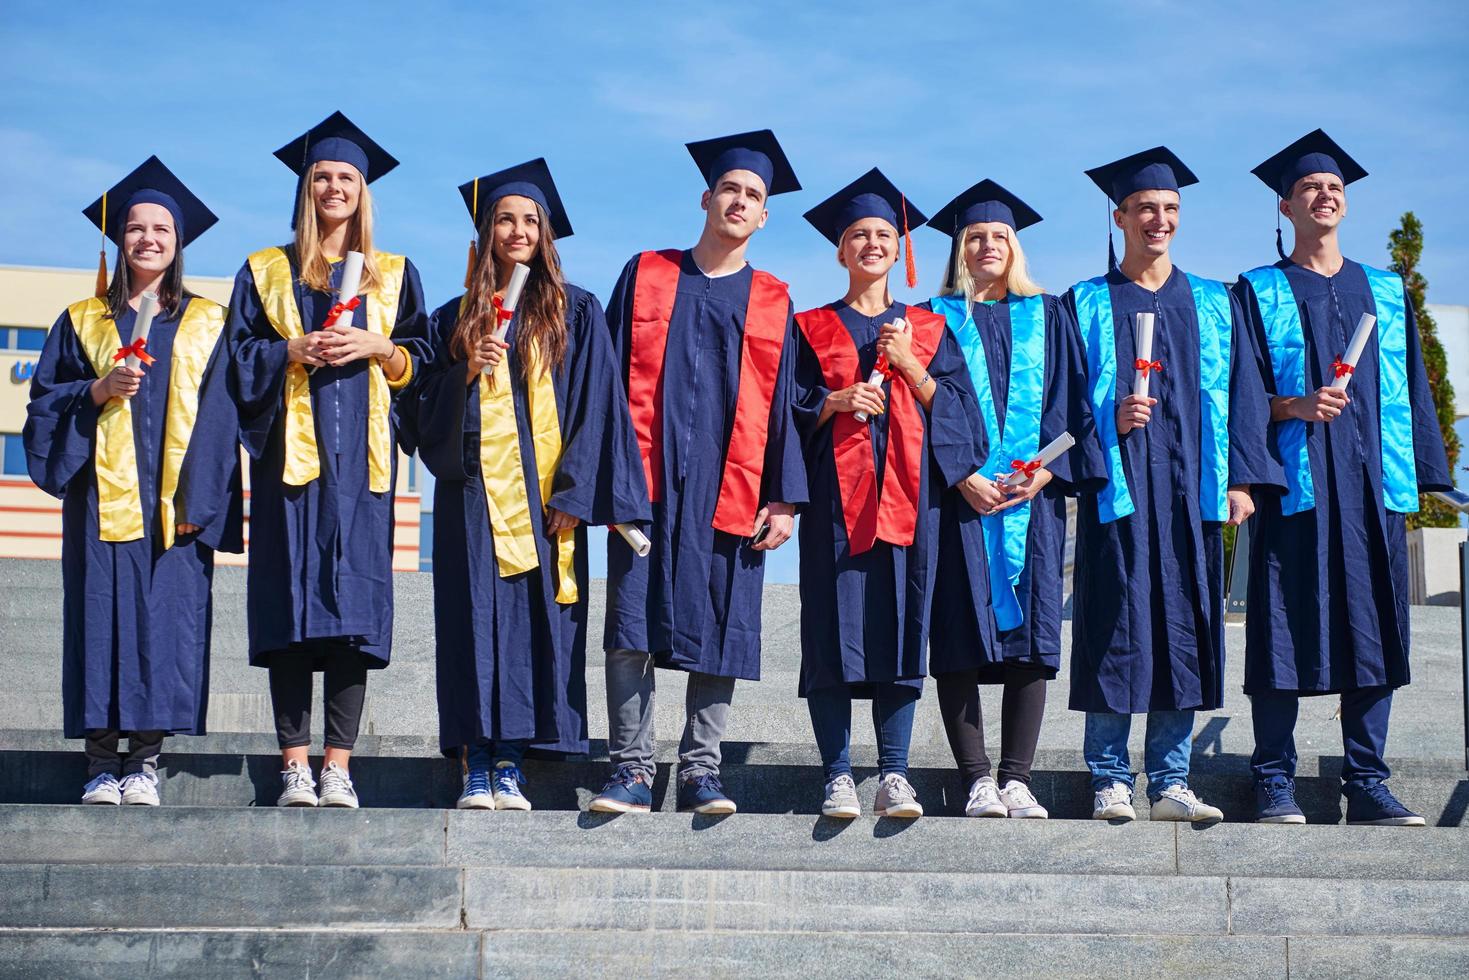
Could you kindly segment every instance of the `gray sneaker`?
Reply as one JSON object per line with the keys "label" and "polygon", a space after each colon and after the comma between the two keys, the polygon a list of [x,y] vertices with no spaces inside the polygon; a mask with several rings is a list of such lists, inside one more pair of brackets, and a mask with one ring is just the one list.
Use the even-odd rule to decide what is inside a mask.
{"label": "gray sneaker", "polygon": [[999,793],[1000,799],[1007,808],[1008,817],[1019,819],[1048,819],[1048,811],[1040,804],[1031,791],[1028,785],[1017,780],[1009,780]]}
{"label": "gray sneaker", "polygon": [[277,807],[315,807],[319,803],[315,788],[315,783],[307,766],[299,762],[292,762],[281,774],[283,782],[283,790],[277,801]]}
{"label": "gray sneaker", "polygon": [[969,817],[1005,817],[1008,813],[1008,809],[1001,799],[996,780],[990,776],[983,776],[975,780],[970,788],[964,814]]}
{"label": "gray sneaker", "polygon": [[121,783],[121,803],[125,805],[135,805],[158,806],[161,802],[157,787],[159,782],[156,772],[147,769],[125,775]]}
{"label": "gray sneaker", "polygon": [[904,775],[896,773],[887,773],[881,777],[875,805],[875,815],[906,819],[914,819],[923,816],[923,809],[916,797],[916,793]]}
{"label": "gray sneaker", "polygon": [[1201,823],[1209,823],[1222,821],[1224,816],[1221,810],[1205,803],[1183,784],[1175,783],[1165,788],[1157,800],[1152,803],[1150,813],[1150,820]]}
{"label": "gray sneaker", "polygon": [[358,808],[359,804],[357,796],[348,772],[332,762],[323,767],[321,774],[321,790],[317,806],[326,807]]}
{"label": "gray sneaker", "polygon": [[825,797],[821,809],[822,815],[835,818],[850,819],[860,816],[861,811],[854,781],[850,775],[841,774],[825,785]]}
{"label": "gray sneaker", "polygon": [[121,801],[121,788],[118,780],[112,773],[102,773],[85,784],[81,803],[99,805],[118,805]]}
{"label": "gray sneaker", "polygon": [[1132,805],[1132,788],[1119,781],[1115,781],[1095,792],[1093,819],[1131,821],[1136,819],[1136,812]]}

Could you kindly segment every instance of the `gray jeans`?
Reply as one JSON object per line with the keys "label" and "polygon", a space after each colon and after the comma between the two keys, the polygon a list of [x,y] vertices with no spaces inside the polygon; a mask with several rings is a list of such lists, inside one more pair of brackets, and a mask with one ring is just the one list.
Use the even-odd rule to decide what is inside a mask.
{"label": "gray jeans", "polygon": [[[648,652],[615,648],[606,653],[606,682],[609,720],[609,755],[614,765],[628,765],[644,770],[651,784],[654,773],[655,749],[654,720],[655,672],[653,657]],[[717,774],[721,762],[720,743],[726,726],[736,679],[689,671],[685,703],[685,724],[679,747],[679,776],[686,777],[702,772]]]}
{"label": "gray jeans", "polygon": [[[157,768],[165,733],[161,731],[135,732],[124,733],[116,730],[93,729],[86,732],[85,745],[89,779],[108,772],[117,777],[145,770],[155,772]],[[129,750],[125,758],[118,750],[119,740],[125,734],[129,739]]]}

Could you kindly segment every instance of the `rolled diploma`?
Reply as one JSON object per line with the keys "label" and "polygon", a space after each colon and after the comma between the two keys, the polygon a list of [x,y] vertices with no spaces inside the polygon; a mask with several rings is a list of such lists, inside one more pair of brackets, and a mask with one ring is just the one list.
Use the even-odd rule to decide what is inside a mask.
{"label": "rolled diploma", "polygon": [[[1042,469],[1046,467],[1075,445],[1075,438],[1068,432],[1064,432],[1041,449],[1038,460]],[[1001,481],[1002,485],[1014,487],[1023,484],[1028,478],[1023,471],[1014,471]]]}
{"label": "rolled diploma", "polygon": [[614,524],[615,529],[635,552],[638,557],[647,557],[651,550],[651,543],[636,525],[629,523]]}
{"label": "rolled diploma", "polygon": [[[504,316],[496,325],[491,335],[498,340],[503,340],[504,336],[522,293],[530,271],[528,266],[522,263],[516,263],[505,290],[501,306]],[[490,375],[493,369],[487,364],[482,369],[482,374]]]}
{"label": "rolled diploma", "polygon": [[[1376,317],[1368,313],[1363,313],[1352,337],[1346,353],[1342,359],[1343,363],[1353,368],[1357,365],[1366,344],[1376,324]],[[1352,376],[1349,372],[1332,380],[1329,387],[1340,390],[1345,390]]]}
{"label": "rolled diploma", "polygon": [[[880,388],[884,379],[884,375],[882,370],[876,366],[867,380],[867,384],[874,387]],[[868,413],[859,411],[855,415],[856,420],[860,423],[866,423],[869,418]],[[902,320],[903,328],[904,333],[908,331],[909,326],[906,320]],[[879,358],[879,365],[884,359]]]}
{"label": "rolled diploma", "polygon": [[[1139,360],[1152,362],[1153,337],[1155,322],[1155,314],[1150,312],[1138,312],[1136,316],[1136,355]],[[1149,375],[1139,368],[1135,375],[1133,395],[1145,398],[1149,397]]]}
{"label": "rolled diploma", "polygon": [[[158,296],[153,292],[147,291],[142,294],[137,315],[131,346],[136,344],[140,341],[146,341],[150,331],[152,322],[158,309]],[[125,361],[126,366],[134,370],[138,370],[140,366],[140,358],[135,354],[129,354]]]}
{"label": "rolled diploma", "polygon": [[[346,305],[357,295],[360,287],[364,258],[362,253],[350,250],[344,258],[342,280],[337,299],[338,304]],[[330,325],[350,326],[353,319],[353,311],[344,309],[334,319]]]}

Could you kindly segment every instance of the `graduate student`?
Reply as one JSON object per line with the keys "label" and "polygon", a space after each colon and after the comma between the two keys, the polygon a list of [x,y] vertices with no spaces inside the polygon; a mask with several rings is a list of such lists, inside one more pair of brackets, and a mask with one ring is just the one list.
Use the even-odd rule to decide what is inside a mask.
{"label": "graduate student", "polygon": [[[961,351],[940,315],[893,301],[887,279],[903,247],[908,249],[909,286],[916,284],[908,229],[927,220],[876,167],[806,213],[805,217],[836,249],[836,262],[847,271],[849,282],[842,300],[798,314],[797,422],[803,440],[810,495],[800,526],[801,663],[800,694],[806,699],[825,773],[822,814],[847,819],[861,814],[850,759],[852,699],[871,699],[880,774],[874,812],[879,816],[918,818],[924,811],[906,774],[914,715],[927,668],[930,598],[934,585],[942,490],[963,484],[984,462],[984,431]],[[886,370],[880,386],[868,383],[875,369]]]}
{"label": "graduate student", "polygon": [[[928,222],[953,241],[942,294],[925,306],[942,315],[964,355],[986,433],[988,450],[984,465],[942,496],[930,661],[946,732],[967,792],[966,815],[977,817],[1045,818],[1049,815],[1030,790],[1031,772],[1044,713],[1047,683],[1059,670],[1067,496],[1099,490],[1108,480],[1087,397],[1085,358],[1075,320],[1064,303],[1031,281],[1018,232],[1043,220],[1026,203],[992,180],[981,181],[954,198]],[[979,685],[1003,685],[998,781],[986,749]],[[1027,469],[1043,447],[1068,432],[1077,444],[1045,467]],[[1018,469],[1024,478],[1016,487],[1001,482]]]}
{"label": "graduate student", "polygon": [[[367,671],[387,666],[391,646],[393,501],[396,472],[397,396],[430,353],[423,295],[417,272],[405,257],[375,250],[372,197],[367,185],[397,166],[397,161],[342,114],[335,113],[275,153],[298,177],[290,244],[252,253],[236,277],[229,317],[244,445],[251,457],[251,541],[247,601],[250,663],[268,669],[284,772],[279,806],[358,806],[348,767],[364,702]],[[316,671],[324,674],[325,754],[319,797],[308,764],[313,678]],[[345,257],[350,250],[364,255],[358,294],[338,306]]]}
{"label": "graduate student", "polygon": [[[1452,481],[1419,346],[1415,315],[1399,275],[1355,262],[1343,256],[1338,232],[1348,211],[1346,188],[1367,172],[1319,128],[1288,146],[1252,171],[1279,196],[1279,209],[1294,229],[1294,249],[1277,263],[1246,272],[1235,288],[1267,359],[1272,441],[1284,466],[1287,493],[1263,499],[1252,526],[1246,643],[1245,691],[1252,699],[1257,820],[1266,823],[1305,823],[1293,794],[1296,752],[1293,736],[1300,697],[1341,694],[1342,776],[1348,823],[1423,826],[1426,821],[1399,802],[1385,784],[1390,772],[1384,758],[1393,690],[1409,683],[1409,587],[1405,515],[1418,511],[1420,492],[1451,489]],[[1376,317],[1375,329],[1353,365],[1346,354],[1362,314]],[[1350,382],[1344,390],[1331,385],[1340,378]]]}
{"label": "graduate student", "polygon": [[[1122,266],[1075,286],[1067,296],[1085,345],[1091,405],[1111,478],[1104,490],[1080,501],[1076,545],[1070,708],[1086,712],[1084,754],[1092,776],[1096,819],[1133,819],[1132,777],[1127,745],[1132,713],[1147,713],[1145,760],[1152,819],[1202,822],[1222,820],[1222,812],[1200,800],[1188,786],[1194,712],[1219,708],[1222,702],[1224,569],[1222,527],[1241,523],[1253,511],[1252,485],[1280,485],[1279,467],[1269,459],[1266,440],[1268,417],[1259,357],[1237,303],[1223,284],[1184,273],[1173,265],[1169,251],[1180,222],[1180,188],[1198,180],[1171,151],[1160,146],[1086,172],[1114,203],[1113,219],[1125,238]],[[1139,312],[1155,315],[1151,358],[1140,359],[1134,337]],[[1134,393],[1134,379],[1144,371],[1150,386],[1147,396]]]}
{"label": "graduate student", "polygon": [[[23,437],[30,477],[40,488],[63,500],[63,696],[65,737],[85,739],[88,773],[83,803],[159,805],[157,765],[166,734],[205,734],[214,551],[242,551],[242,502],[235,407],[229,396],[224,308],[187,291],[183,279],[184,248],[216,223],[216,216],[154,155],[114,186],[83,212],[118,247],[111,282],[105,277],[105,246],[96,295],[69,305],[49,332],[34,373]],[[138,325],[145,294],[156,309],[145,336]],[[117,750],[122,737],[129,741],[126,755]]]}
{"label": "graduate student", "polygon": [[[464,294],[441,306],[430,319],[437,355],[416,383],[418,450],[435,478],[434,566],[437,686],[441,748],[466,764],[460,808],[529,810],[519,766],[528,746],[570,754],[587,751],[585,660],[588,589],[586,526],[648,520],[651,511],[627,404],[601,305],[594,295],[564,280],[556,243],[573,232],[545,159],[538,159],[466,182],[459,188],[478,232]],[[511,317],[501,315],[507,285],[518,262],[531,271]],[[507,328],[502,340],[495,333],[502,320]]]}
{"label": "graduate student", "polygon": [[794,351],[791,305],[785,283],[747,264],[745,254],[752,237],[766,222],[768,197],[800,189],[775,135],[764,130],[687,145],[707,184],[701,200],[705,225],[693,249],[639,253],[623,268],[608,307],[608,321],[627,384],[629,404],[652,504],[651,554],[640,561],[619,535],[608,536],[608,603],[605,633],[610,756],[617,770],[591,809],[606,812],[649,809],[654,768],[654,665],[687,671],[685,727],[680,745],[676,795],[679,810],[731,814],[736,808],[719,783],[720,747],[737,678],[759,679],[760,619],[765,554],[783,544],[792,534],[795,506],[806,501],[805,475],[792,418]]}

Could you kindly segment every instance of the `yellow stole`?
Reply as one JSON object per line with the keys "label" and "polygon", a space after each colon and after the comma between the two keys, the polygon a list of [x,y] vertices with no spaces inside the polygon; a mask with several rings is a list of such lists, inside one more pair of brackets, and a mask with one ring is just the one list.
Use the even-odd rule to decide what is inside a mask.
{"label": "yellow stole", "polygon": [[[480,465],[500,577],[510,577],[539,567],[535,536],[542,531],[545,503],[551,495],[553,481],[563,449],[553,380],[549,371],[542,368],[538,353],[532,350],[526,394],[539,487],[539,506],[532,511],[527,493],[508,357],[502,358],[491,376],[479,375],[480,427]],[[575,571],[575,528],[557,535],[557,586],[555,600],[558,604],[574,604],[579,600]],[[460,314],[464,311],[467,299],[461,299]]]}
{"label": "yellow stole", "polygon": [[[302,486],[320,477],[320,463],[310,393],[309,377],[303,364],[288,362],[285,386],[285,458],[283,480],[287,485]],[[248,261],[267,320],[281,337],[288,340],[305,335],[295,295],[292,270],[285,250],[273,246],[250,255]],[[375,493],[388,492],[392,483],[392,442],[389,417],[391,402],[389,384],[379,361],[369,360],[368,443],[370,490]],[[390,338],[395,322],[405,270],[405,257],[375,250],[373,255],[382,279],[379,289],[367,295],[366,309],[367,329]]]}
{"label": "yellow stole", "polygon": [[[225,322],[225,308],[205,298],[191,298],[176,330],[172,351],[162,450],[162,467],[159,501],[164,549],[174,545],[177,517],[174,499],[198,412],[200,383]],[[130,400],[116,397],[102,407],[96,427],[94,462],[98,491],[100,540],[113,542],[143,539],[145,531]],[[70,320],[94,372],[101,378],[122,362],[113,359],[122,342],[104,300],[94,297],[68,306]]]}

